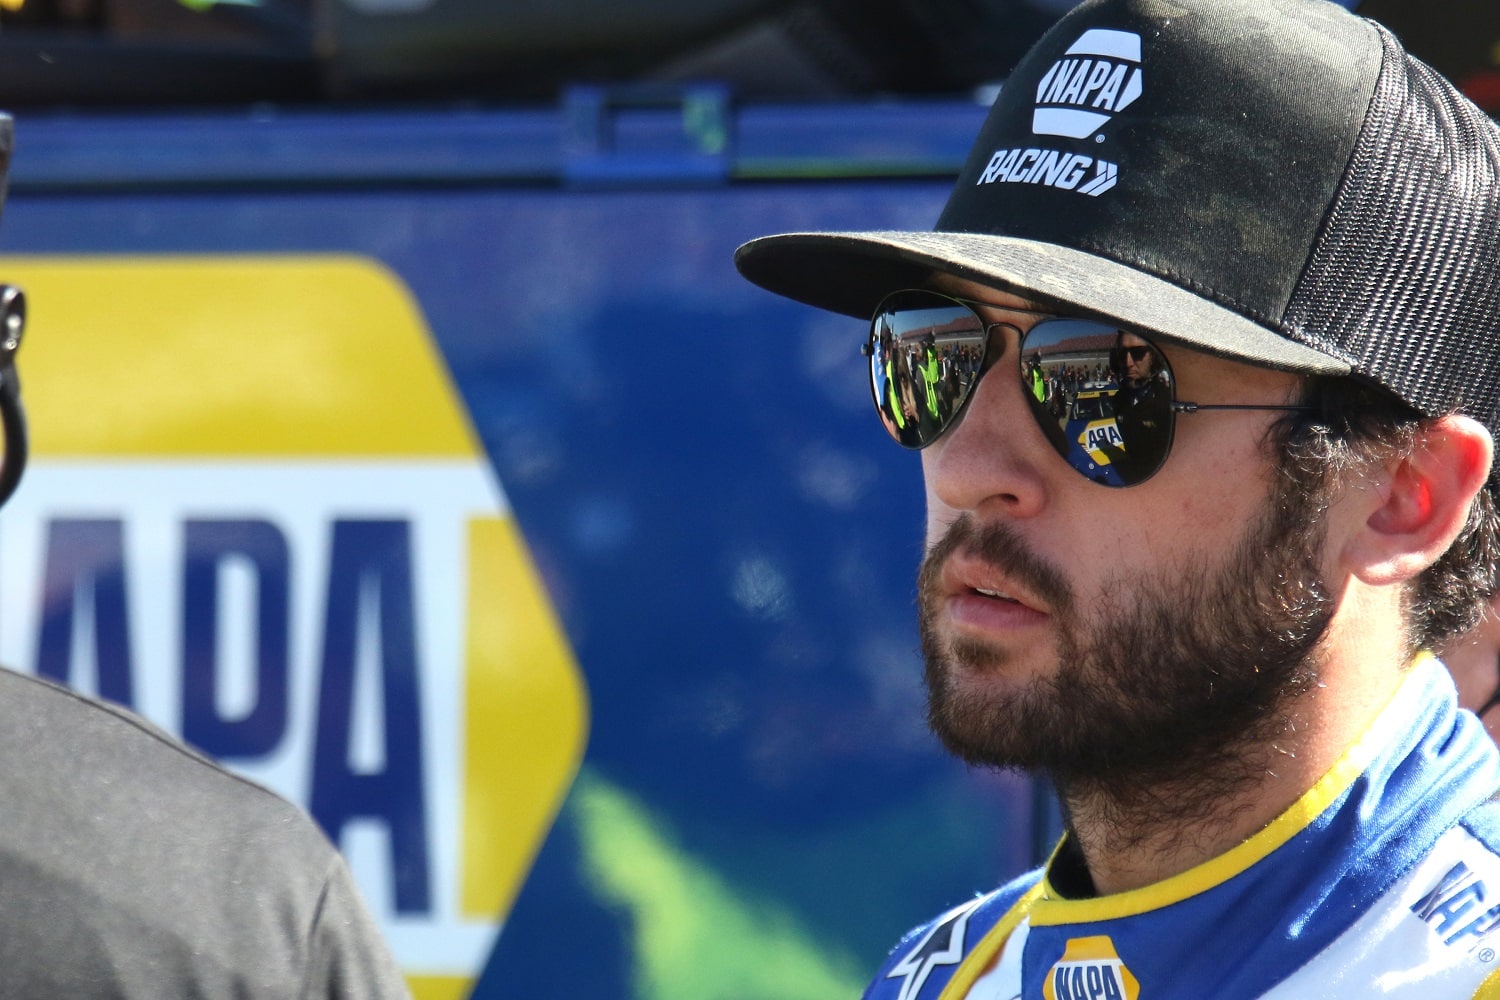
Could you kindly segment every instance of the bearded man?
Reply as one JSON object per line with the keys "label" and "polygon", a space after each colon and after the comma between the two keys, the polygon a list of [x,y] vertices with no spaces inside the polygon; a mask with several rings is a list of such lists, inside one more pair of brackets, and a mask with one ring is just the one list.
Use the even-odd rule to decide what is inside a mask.
{"label": "bearded man", "polygon": [[[975,765],[1026,770],[1052,779],[1063,803],[1066,831],[1047,866],[924,923],[899,943],[867,992],[872,1000],[1270,997],[1475,997],[1500,995],[1500,757],[1430,651],[1475,626],[1495,585],[1498,530],[1491,444],[1500,413],[1500,128],[1381,27],[1322,0],[1088,0],[1044,36],[1006,82],[933,232],[783,233],[742,246],[736,263],[752,282],[808,303],[872,321],[864,350],[879,373],[891,353],[935,334],[947,348],[982,353],[983,365],[949,375],[954,414],[901,444],[920,449],[928,511],[919,600],[931,726],[952,752]],[[1033,357],[1050,370],[1087,363],[1114,345],[1153,363],[1164,405],[1109,478],[1031,404],[1025,372]],[[1131,385],[1122,377],[1099,391],[1113,404]]]}

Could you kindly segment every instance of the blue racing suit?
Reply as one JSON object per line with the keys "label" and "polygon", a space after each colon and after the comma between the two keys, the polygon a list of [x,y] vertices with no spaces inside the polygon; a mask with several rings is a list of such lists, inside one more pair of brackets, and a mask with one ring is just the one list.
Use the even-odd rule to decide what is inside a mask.
{"label": "blue racing suit", "polygon": [[865,994],[867,1000],[1189,1000],[1267,997],[1284,1000],[1500,998],[1500,800],[1500,754],[1472,714],[1458,709],[1452,681],[1440,662],[1425,653],[1415,662],[1394,698],[1328,773],[1288,810],[1238,847],[1189,871],[1139,890],[1097,898],[1065,899],[1049,879],[1068,845],[1061,846],[1048,867],[961,905],[911,932],[898,944]]}

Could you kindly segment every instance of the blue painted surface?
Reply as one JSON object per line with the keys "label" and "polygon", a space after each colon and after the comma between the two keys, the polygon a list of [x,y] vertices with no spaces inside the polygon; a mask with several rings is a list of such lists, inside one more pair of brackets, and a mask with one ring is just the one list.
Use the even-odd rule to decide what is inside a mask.
{"label": "blue painted surface", "polygon": [[[972,773],[946,758],[926,734],[912,600],[922,518],[918,459],[891,444],[871,411],[860,354],[861,324],[785,302],[742,281],[732,267],[733,248],[750,237],[791,229],[929,228],[984,111],[956,104],[736,109],[717,179],[698,170],[568,174],[569,130],[561,111],[21,119],[11,201],[0,229],[0,251],[23,254],[329,252],[366,254],[388,265],[414,292],[508,496],[586,677],[593,714],[585,765],[649,810],[682,853],[796,917],[814,943],[871,969],[907,926],[1019,871],[1034,856],[1030,787],[1018,780]],[[603,900],[579,854],[576,830],[561,821],[546,845],[473,995],[635,997],[630,919]],[[685,142],[669,108],[622,110],[611,143]]]}

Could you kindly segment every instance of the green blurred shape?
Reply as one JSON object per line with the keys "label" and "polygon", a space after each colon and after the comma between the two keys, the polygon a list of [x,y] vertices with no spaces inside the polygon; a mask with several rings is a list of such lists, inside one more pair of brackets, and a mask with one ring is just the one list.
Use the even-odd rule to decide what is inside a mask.
{"label": "green blurred shape", "polygon": [[701,862],[679,850],[642,805],[595,773],[580,774],[569,802],[590,880],[604,901],[630,913],[633,926],[635,996],[641,1000],[817,1000],[860,996],[866,980],[851,956],[823,954],[815,945],[815,936],[781,906],[749,897]]}
{"label": "green blurred shape", "polygon": [[260,6],[262,0],[178,0],[180,5],[200,13],[207,11],[218,5],[245,6]]}

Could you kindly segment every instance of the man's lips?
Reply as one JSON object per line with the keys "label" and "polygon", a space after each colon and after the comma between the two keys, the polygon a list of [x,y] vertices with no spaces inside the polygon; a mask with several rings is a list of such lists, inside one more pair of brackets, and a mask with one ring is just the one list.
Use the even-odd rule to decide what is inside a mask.
{"label": "man's lips", "polygon": [[942,594],[950,598],[976,594],[984,598],[1016,603],[1038,613],[1047,613],[1044,602],[1030,594],[1029,590],[1000,568],[990,563],[955,552],[945,561],[939,578]]}
{"label": "man's lips", "polygon": [[1008,631],[1044,624],[1050,617],[1050,611],[1044,603],[994,565],[955,554],[948,559],[939,577],[941,594],[951,623],[966,631],[987,632]]}

